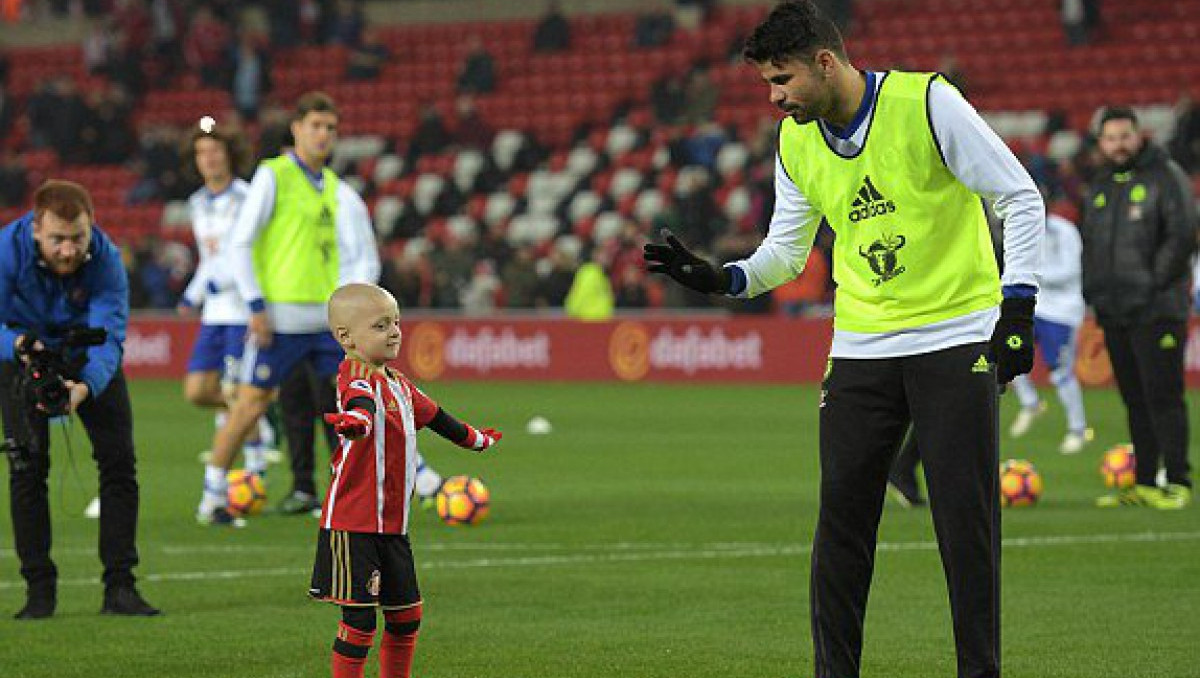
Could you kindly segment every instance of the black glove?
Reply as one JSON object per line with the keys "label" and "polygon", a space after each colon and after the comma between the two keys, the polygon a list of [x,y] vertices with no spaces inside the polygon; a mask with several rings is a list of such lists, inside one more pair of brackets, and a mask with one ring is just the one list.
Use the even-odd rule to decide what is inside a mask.
{"label": "black glove", "polygon": [[667,244],[648,243],[644,245],[644,258],[648,265],[648,271],[652,273],[665,273],[682,285],[705,294],[724,294],[729,292],[731,283],[731,274],[722,267],[718,268],[691,253],[669,230],[663,230],[662,234]]}
{"label": "black glove", "polygon": [[992,355],[997,365],[997,379],[1000,384],[1007,384],[1016,376],[1029,373],[1032,369],[1034,359],[1033,320],[1035,297],[1027,298],[1005,298],[1001,305],[1001,314],[990,342]]}

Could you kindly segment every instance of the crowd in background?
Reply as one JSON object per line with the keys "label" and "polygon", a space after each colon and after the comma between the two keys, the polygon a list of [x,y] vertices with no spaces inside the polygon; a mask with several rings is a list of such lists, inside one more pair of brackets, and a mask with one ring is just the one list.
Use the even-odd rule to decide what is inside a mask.
{"label": "crowd in background", "polygon": [[[652,216],[636,215],[632,207],[605,196],[601,211],[616,211],[624,221],[619,235],[598,245],[574,233],[567,212],[571,199],[607,172],[613,159],[600,150],[597,163],[556,207],[560,235],[544,245],[512,245],[501,228],[484,227],[473,233],[429,233],[429,223],[469,211],[472,196],[503,189],[514,176],[544,167],[554,151],[529,134],[513,160],[501,163],[492,150],[496,131],[476,104],[476,96],[494,91],[499,77],[495,61],[479,38],[464,35],[462,63],[455,79],[457,97],[448,116],[430,101],[421,107],[417,128],[410,138],[388,140],[389,151],[402,158],[405,174],[416,173],[422,158],[471,149],[483,155],[483,167],[466,191],[448,180],[428,210],[413,209],[410,198],[399,216],[378,225],[383,251],[383,283],[405,306],[485,312],[498,308],[533,309],[561,307],[580,264],[595,261],[607,271],[617,308],[724,304],[742,312],[826,313],[832,294],[828,263],[833,233],[822,227],[806,274],[767,299],[733,303],[691,295],[678,286],[662,286],[645,274],[639,250],[647,237],[668,227],[690,246],[722,262],[753,252],[773,210],[774,125],[767,121],[755,131],[720,125],[714,120],[721,94],[704,62],[656,81],[645,95],[652,119],[634,124],[621,106],[605,125],[580,127],[571,143],[578,147],[614,125],[632,128],[638,148],[663,148],[670,156],[666,167],[645,171],[641,187],[652,187],[678,172],[679,182]],[[356,0],[78,0],[47,0],[38,11],[83,13],[91,23],[81,49],[88,73],[105,75],[103,87],[83,92],[68,75],[48,80],[21,103],[5,94],[6,62],[0,57],[0,137],[15,124],[27,124],[32,148],[53,150],[64,164],[123,164],[139,177],[123,198],[130,206],[185,199],[195,188],[181,175],[178,149],[183,130],[161,125],[134,126],[134,112],[147,90],[178,86],[181,78],[198,86],[227,88],[244,128],[253,132],[259,159],[276,155],[289,143],[289,111],[271,97],[272,60],[277,50],[301,45],[338,44],[349,49],[345,78],[372,81],[394,58]],[[188,279],[195,257],[187,246],[168,239],[150,238],[125,246],[136,308],[173,308]],[[1088,177],[1099,162],[1090,136],[1070,161],[1051,160],[1043,144],[1021,144],[1015,149],[1055,208],[1073,217]],[[663,44],[673,32],[703,23],[713,4],[710,0],[679,0],[674,12],[646,12],[635,22],[630,44],[647,47]],[[1200,106],[1185,96],[1179,102],[1170,152],[1190,172],[1200,171]],[[734,141],[750,151],[734,181],[747,189],[748,206],[732,219],[717,201],[724,178],[715,167],[719,151]],[[554,2],[529,36],[535,52],[570,50],[571,26]],[[0,156],[0,205],[21,206],[29,187],[19,154],[7,147]],[[1094,1],[1063,0],[1064,38],[1073,44],[1088,41],[1098,28]],[[824,9],[845,28],[853,24],[853,4],[847,0],[827,0]],[[352,164],[338,170],[359,177],[369,204],[380,194],[369,173]],[[966,92],[970,76],[949,56],[941,66],[951,80]],[[259,7],[261,21],[239,21],[248,5]],[[1044,139],[1062,125],[1060,116],[1051,115]],[[740,41],[732,43],[725,58],[740,61]]]}

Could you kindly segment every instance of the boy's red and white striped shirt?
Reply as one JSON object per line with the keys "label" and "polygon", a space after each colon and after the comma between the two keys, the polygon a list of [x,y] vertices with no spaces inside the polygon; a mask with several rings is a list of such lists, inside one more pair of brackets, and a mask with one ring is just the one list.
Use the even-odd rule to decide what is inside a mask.
{"label": "boy's red and white striped shirt", "polygon": [[[379,369],[353,358],[346,358],[340,366],[337,381],[339,409],[360,418],[367,426],[367,434],[356,440],[343,439],[331,462],[331,483],[322,509],[321,524],[323,528],[356,532],[406,534],[417,465],[416,432],[430,422],[439,410],[438,404],[423,393],[401,374],[389,368]],[[349,408],[355,398],[366,398],[374,403],[374,415]]]}

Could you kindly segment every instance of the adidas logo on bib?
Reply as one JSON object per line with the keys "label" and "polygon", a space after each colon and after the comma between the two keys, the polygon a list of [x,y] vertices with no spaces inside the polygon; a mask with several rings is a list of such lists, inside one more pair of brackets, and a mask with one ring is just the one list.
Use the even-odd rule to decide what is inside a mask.
{"label": "adidas logo on bib", "polygon": [[848,217],[851,222],[857,222],[881,215],[896,212],[896,207],[894,202],[886,198],[876,189],[868,175],[866,175],[855,199],[852,203]]}

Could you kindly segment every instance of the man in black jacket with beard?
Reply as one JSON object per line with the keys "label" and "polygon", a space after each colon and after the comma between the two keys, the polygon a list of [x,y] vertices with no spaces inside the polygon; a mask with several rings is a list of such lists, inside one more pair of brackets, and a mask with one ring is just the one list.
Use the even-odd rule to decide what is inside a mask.
{"label": "man in black jacket with beard", "polygon": [[[1186,174],[1161,148],[1142,138],[1134,112],[1127,108],[1110,108],[1101,115],[1098,144],[1107,164],[1093,180],[1082,219],[1083,257],[1083,292],[1105,334],[1106,344],[1122,399],[1127,407],[1130,431],[1136,455],[1137,485],[1097,499],[1100,507],[1147,506],[1159,509],[1178,509],[1190,504],[1192,492],[1188,459],[1188,423],[1184,389],[1184,358],[1188,325],[1191,259],[1196,247],[1197,221],[1193,195]],[[1154,480],[1161,460],[1165,463],[1168,485],[1160,489]]]}

